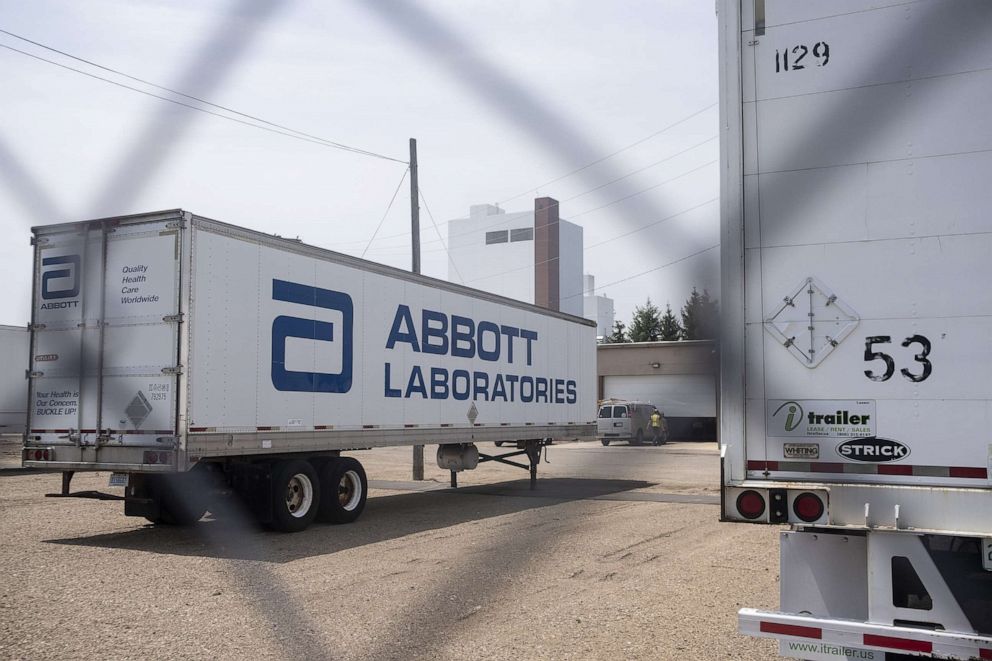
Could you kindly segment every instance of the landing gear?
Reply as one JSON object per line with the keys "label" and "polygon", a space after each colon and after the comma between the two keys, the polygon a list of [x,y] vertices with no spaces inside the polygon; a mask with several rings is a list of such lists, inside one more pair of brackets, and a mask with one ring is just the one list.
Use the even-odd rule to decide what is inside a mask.
{"label": "landing gear", "polygon": [[[533,439],[520,442],[516,451],[500,455],[491,455],[479,454],[479,463],[487,461],[493,461],[528,470],[530,475],[530,489],[536,489],[537,468],[541,460],[542,450],[552,443],[551,439]],[[528,465],[508,459],[514,456],[526,455],[529,461]],[[452,472],[452,487],[457,487],[457,479],[454,472]]]}

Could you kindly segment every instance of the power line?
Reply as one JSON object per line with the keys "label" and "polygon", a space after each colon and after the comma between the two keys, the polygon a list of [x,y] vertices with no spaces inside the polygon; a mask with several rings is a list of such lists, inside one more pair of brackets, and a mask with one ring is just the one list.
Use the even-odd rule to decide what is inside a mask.
{"label": "power line", "polygon": [[666,162],[676,157],[717,139],[719,136],[713,136],[705,140],[665,158],[654,162],[593,188],[561,201],[568,202],[574,200],[628,178],[634,175]]}
{"label": "power line", "polygon": [[536,191],[548,185],[555,183],[585,170],[609,159],[623,152],[641,144],[707,111],[716,106],[718,102],[714,102],[651,134],[613,152],[567,173],[546,182],[500,202],[500,205]]}
{"label": "power line", "polygon": [[715,159],[678,175],[638,191],[614,200],[600,206],[570,215],[571,219],[601,210],[658,188],[716,163]]}
{"label": "power line", "polygon": [[[606,239],[590,245],[583,248],[583,253],[611,242],[637,233],[701,208],[719,200],[719,197],[715,197],[708,200],[658,220],[654,221],[630,231],[620,234],[612,236]],[[531,264],[529,263],[522,266],[473,279],[468,283],[481,281],[543,265],[554,261],[559,258],[553,258]]]}
{"label": "power line", "polygon": [[[597,284],[596,288],[600,289],[623,283],[663,269],[688,260],[692,258],[720,247],[718,243],[677,259],[641,272],[610,282],[603,284]],[[591,289],[580,293],[567,296],[562,299],[563,300],[594,293],[595,289]]]}
{"label": "power line", "polygon": [[[101,76],[1,43],[0,47],[67,70],[144,95],[227,120],[304,141],[357,154],[405,164],[405,161],[374,152],[336,142],[278,124],[271,121],[207,101],[198,97],[165,87],[64,52],[1,29],[0,32],[84,63],[173,94],[252,120],[247,121],[144,90]],[[268,126],[259,125],[253,122],[260,122]]]}
{"label": "power line", "polygon": [[409,167],[405,169],[385,211],[368,243],[362,253],[361,257],[364,258],[375,237],[389,213],[395,201],[397,195],[409,171]]}
{"label": "power line", "polygon": [[[603,205],[571,215],[566,220],[592,213],[658,188],[671,182],[715,164],[718,160],[712,160],[697,167],[643,189],[611,201]],[[633,171],[619,178],[560,201],[556,201],[558,205],[571,201],[623,179],[665,162],[715,140],[718,136],[714,136],[688,148],[653,163]],[[506,218],[500,213],[500,219],[478,228],[452,235],[451,239],[472,234],[504,223]],[[410,236],[408,232],[399,234],[383,236],[380,240]],[[437,243],[437,240],[426,240],[423,244]],[[440,225],[450,225],[452,221],[445,221]],[[394,246],[385,246],[377,250],[385,250]],[[356,242],[339,243],[338,245],[345,245]],[[528,213],[526,212],[512,212],[516,213]]]}
{"label": "power line", "polygon": [[451,254],[441,235],[440,231],[427,202],[424,196],[422,187],[421,185],[418,189],[419,194],[437,235],[438,235],[438,239],[441,243],[444,251],[447,254],[449,262],[454,269],[457,276],[460,282],[465,283],[465,281],[457,267]]}

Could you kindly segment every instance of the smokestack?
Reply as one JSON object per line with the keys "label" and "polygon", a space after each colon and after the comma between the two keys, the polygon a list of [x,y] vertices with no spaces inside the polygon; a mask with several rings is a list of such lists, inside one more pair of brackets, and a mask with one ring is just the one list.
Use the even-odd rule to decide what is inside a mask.
{"label": "smokestack", "polygon": [[559,201],[549,197],[535,198],[534,225],[535,268],[535,305],[558,311],[560,303],[559,258]]}

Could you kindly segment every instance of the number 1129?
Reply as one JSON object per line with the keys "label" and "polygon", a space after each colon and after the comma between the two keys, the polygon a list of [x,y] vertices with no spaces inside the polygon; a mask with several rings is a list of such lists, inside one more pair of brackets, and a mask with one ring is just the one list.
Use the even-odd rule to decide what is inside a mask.
{"label": "number 1129", "polygon": [[806,57],[812,53],[814,66],[826,66],[830,59],[830,47],[825,41],[815,43],[811,48],[805,45],[798,45],[775,50],[775,69],[776,73],[800,70],[805,69],[810,62],[803,63]]}

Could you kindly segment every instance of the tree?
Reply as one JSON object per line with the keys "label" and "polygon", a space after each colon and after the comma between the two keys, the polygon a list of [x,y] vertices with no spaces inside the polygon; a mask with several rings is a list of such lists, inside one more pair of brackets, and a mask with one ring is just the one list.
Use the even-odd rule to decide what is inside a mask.
{"label": "tree", "polygon": [[631,342],[639,342],[656,341],[660,338],[661,324],[661,317],[659,308],[650,302],[650,298],[648,298],[644,306],[636,306],[635,310],[628,334]]}
{"label": "tree", "polygon": [[706,288],[701,295],[694,287],[692,292],[682,309],[681,314],[683,331],[682,338],[688,340],[713,339],[718,338],[719,322],[718,302],[711,299]]}
{"label": "tree", "polygon": [[670,304],[666,304],[666,311],[660,320],[659,335],[659,339],[665,341],[674,341],[682,339],[684,330],[672,310]]}
{"label": "tree", "polygon": [[610,335],[605,336],[603,340],[604,343],[625,343],[630,341],[627,336],[625,325],[621,321],[617,320],[614,324],[613,331]]}

